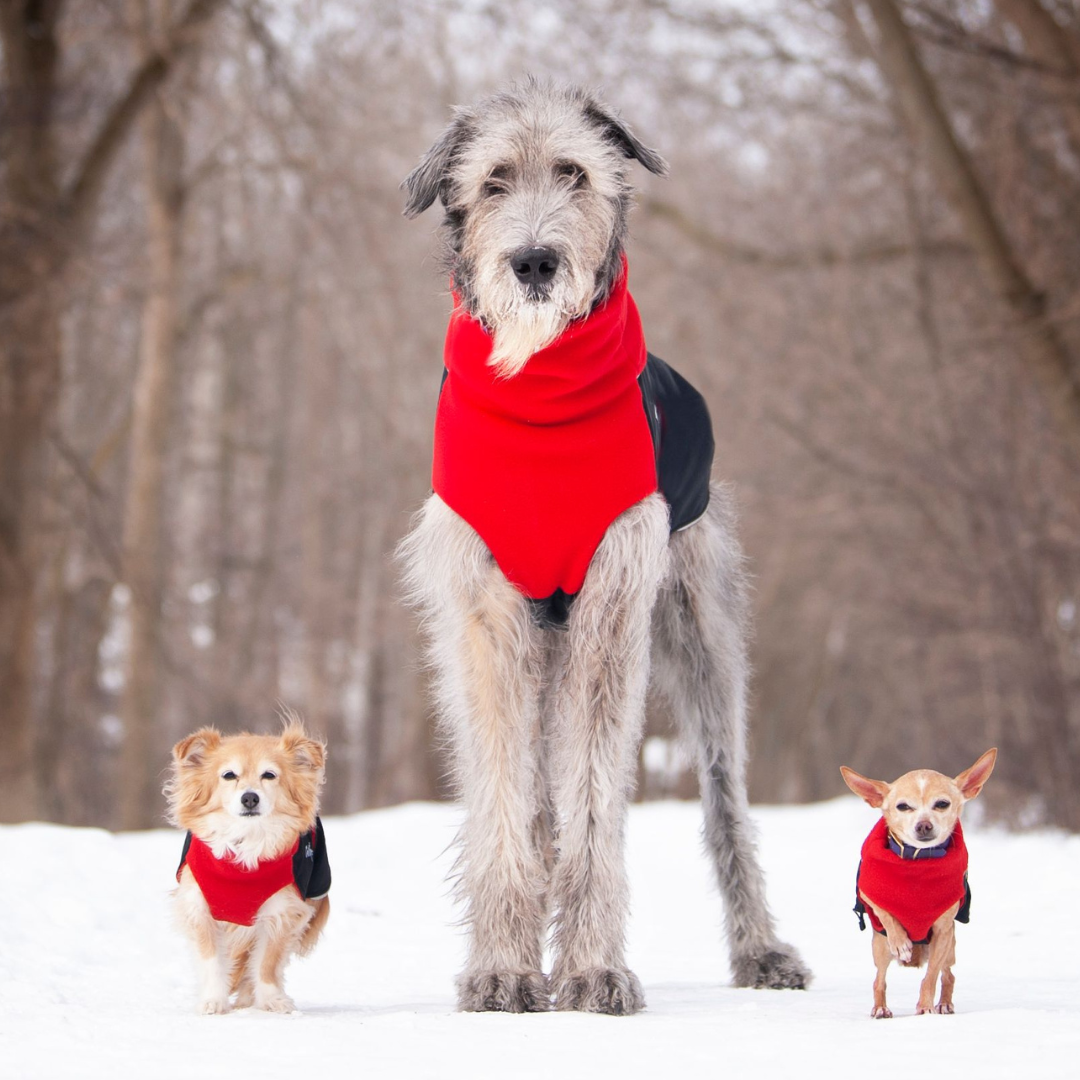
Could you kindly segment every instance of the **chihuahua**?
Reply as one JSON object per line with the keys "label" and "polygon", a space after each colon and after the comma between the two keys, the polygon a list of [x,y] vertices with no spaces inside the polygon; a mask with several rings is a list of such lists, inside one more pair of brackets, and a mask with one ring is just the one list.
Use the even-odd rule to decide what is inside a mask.
{"label": "chihuahua", "polygon": [[174,746],[172,775],[166,787],[171,822],[187,831],[175,892],[179,921],[191,939],[201,963],[202,985],[198,1011],[211,1014],[230,1011],[233,994],[236,1006],[290,1013],[296,1007],[283,990],[283,969],[293,953],[305,955],[314,945],[329,915],[330,870],[322,824],[317,815],[319,790],[324,780],[325,746],[309,737],[297,719],[290,715],[280,736],[242,734],[225,737],[213,728],[202,728]]}
{"label": "chihuahua", "polygon": [[[869,779],[845,766],[840,767],[847,786],[872,807],[881,809],[882,816],[863,844],[856,888],[860,928],[864,930],[863,914],[868,915],[874,930],[873,953],[876,970],[872,1018],[887,1018],[893,1016],[886,1003],[886,970],[893,959],[908,967],[928,966],[919,993],[917,1013],[953,1014],[955,921],[968,922],[971,893],[967,883],[967,852],[959,819],[963,804],[979,795],[995,766],[997,748],[988,750],[968,769],[953,778],[932,770],[915,770],[890,783]],[[934,996],[939,975],[941,982],[940,998],[934,1006]]]}

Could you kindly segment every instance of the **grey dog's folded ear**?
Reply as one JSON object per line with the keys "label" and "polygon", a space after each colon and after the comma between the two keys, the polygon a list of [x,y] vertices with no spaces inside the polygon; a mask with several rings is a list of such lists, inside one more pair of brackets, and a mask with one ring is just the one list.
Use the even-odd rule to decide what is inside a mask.
{"label": "grey dog's folded ear", "polygon": [[453,120],[447,129],[426,153],[417,166],[403,181],[401,187],[406,190],[408,197],[403,213],[410,219],[416,217],[430,206],[440,195],[446,204],[445,194],[451,165],[456,155],[471,136],[472,131],[470,115],[466,110],[458,110]]}
{"label": "grey dog's folded ear", "polygon": [[626,157],[637,160],[651,173],[664,177],[668,176],[669,168],[667,162],[658,152],[644,145],[632,132],[628,126],[606,107],[593,100],[585,108],[586,116],[601,129],[608,140],[621,150]]}

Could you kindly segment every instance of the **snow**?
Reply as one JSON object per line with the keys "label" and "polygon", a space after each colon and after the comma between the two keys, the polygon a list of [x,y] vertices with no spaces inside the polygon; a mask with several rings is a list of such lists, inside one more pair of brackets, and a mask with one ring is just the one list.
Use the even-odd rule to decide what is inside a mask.
{"label": "snow", "polygon": [[1080,1054],[1077,888],[1080,881],[1080,838],[1050,831],[1014,834],[966,823],[974,900],[972,923],[958,928],[957,1016],[913,1016],[919,974],[890,968],[891,1021],[869,1020],[872,973],[869,932],[860,935],[851,907],[859,846],[876,815],[852,797],[814,806],[754,809],[772,905],[783,938],[797,944],[817,975],[808,993],[732,989],[720,930],[721,906],[699,846],[699,808],[693,803],[650,803],[632,808],[628,843],[633,902],[628,958],[644,984],[649,1008],[638,1016],[458,1014],[454,1010],[453,978],[462,961],[463,943],[446,881],[459,811],[454,806],[417,804],[326,821],[334,878],[330,926],[313,955],[291,966],[286,985],[302,1012],[287,1017],[245,1010],[212,1018],[194,1015],[195,979],[186,941],[172,928],[168,896],[181,845],[180,834],[163,830],[130,835],[35,824],[0,827],[0,1076],[13,1079],[118,1077],[378,1077],[482,1080],[486,1077],[679,1077],[698,1065],[710,1075],[818,1078],[871,1067],[877,1080],[923,1071],[1008,1078],[1032,1072],[1034,1055],[1044,1075],[1068,1075]]}

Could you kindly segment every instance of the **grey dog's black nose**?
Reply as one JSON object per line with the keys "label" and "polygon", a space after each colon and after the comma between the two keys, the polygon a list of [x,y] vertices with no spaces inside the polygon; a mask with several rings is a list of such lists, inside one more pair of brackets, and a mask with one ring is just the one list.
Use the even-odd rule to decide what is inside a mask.
{"label": "grey dog's black nose", "polygon": [[524,284],[545,284],[551,281],[555,274],[559,264],[559,256],[553,249],[542,247],[532,247],[515,252],[510,259],[513,270],[518,280]]}
{"label": "grey dog's black nose", "polygon": [[256,792],[248,791],[242,795],[240,800],[243,807],[247,810],[252,810],[259,805],[259,796]]}

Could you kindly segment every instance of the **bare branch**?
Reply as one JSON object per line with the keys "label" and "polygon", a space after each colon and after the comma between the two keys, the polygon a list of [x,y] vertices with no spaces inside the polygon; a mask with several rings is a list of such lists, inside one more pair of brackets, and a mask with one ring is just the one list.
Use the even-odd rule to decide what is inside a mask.
{"label": "bare branch", "polygon": [[108,171],[146,103],[175,67],[177,63],[194,45],[203,29],[222,4],[224,0],[192,0],[184,13],[170,29],[160,49],[148,55],[134,71],[126,89],[108,112],[91,141],[68,186],[62,201],[66,217],[76,230],[85,225],[102,187]]}
{"label": "bare branch", "polygon": [[[669,223],[702,248],[730,261],[777,270],[804,269],[845,265],[881,263],[914,256],[917,252],[911,243],[903,241],[883,241],[849,249],[826,246],[791,252],[772,252],[720,237],[675,205],[655,198],[641,200],[642,211]],[[942,255],[969,255],[971,249],[960,241],[945,239],[936,241],[927,241],[921,250],[923,254]]]}

